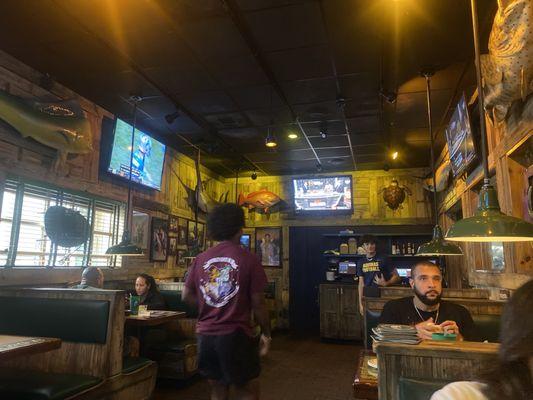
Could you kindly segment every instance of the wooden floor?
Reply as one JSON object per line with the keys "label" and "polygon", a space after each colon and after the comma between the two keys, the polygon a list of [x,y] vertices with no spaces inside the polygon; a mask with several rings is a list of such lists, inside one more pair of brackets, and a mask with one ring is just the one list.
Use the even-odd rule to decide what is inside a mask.
{"label": "wooden floor", "polygon": [[[322,343],[317,339],[298,339],[283,335],[274,337],[272,350],[263,361],[261,379],[261,400],[344,400],[353,399],[351,386],[357,362],[358,350],[362,347],[351,344]],[[172,400],[176,399],[191,400],[209,400],[209,387],[203,379],[195,379],[187,385],[180,385],[173,382],[162,382],[158,383],[153,399],[158,400]]]}

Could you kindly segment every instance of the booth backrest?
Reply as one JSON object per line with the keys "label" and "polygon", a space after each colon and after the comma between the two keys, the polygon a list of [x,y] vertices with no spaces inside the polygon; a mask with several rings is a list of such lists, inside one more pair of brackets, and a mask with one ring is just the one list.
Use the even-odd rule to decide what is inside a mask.
{"label": "booth backrest", "polygon": [[365,344],[367,349],[371,349],[372,345],[371,334],[372,336],[372,328],[376,328],[379,323],[379,319],[382,313],[378,311],[366,310],[365,314],[365,318],[366,324],[365,323],[366,331],[366,338],[369,338],[368,339]]}
{"label": "booth backrest", "polygon": [[160,291],[164,298],[168,310],[175,311],[181,311],[186,312],[186,318],[197,318],[197,309],[191,306],[182,300],[181,295],[181,291],[173,290],[160,290]]}
{"label": "booth backrest", "polygon": [[2,366],[13,367],[60,373],[71,373],[106,378],[120,373],[122,369],[122,353],[124,326],[124,292],[112,290],[90,290],[47,288],[0,288],[0,333],[33,336],[49,336],[63,339],[60,349],[18,358],[1,363]]}
{"label": "booth backrest", "polygon": [[400,377],[399,380],[399,400],[430,400],[432,394],[451,382],[446,380],[434,379],[431,380]]}
{"label": "booth backrest", "polygon": [[25,297],[2,297],[0,304],[0,334],[27,336],[56,337],[68,342],[89,343],[106,343],[109,314],[109,301],[93,300],[48,299]]}

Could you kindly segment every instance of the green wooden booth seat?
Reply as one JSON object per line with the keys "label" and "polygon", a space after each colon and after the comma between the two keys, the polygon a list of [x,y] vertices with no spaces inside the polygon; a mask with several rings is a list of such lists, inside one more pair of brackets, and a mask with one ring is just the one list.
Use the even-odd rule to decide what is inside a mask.
{"label": "green wooden booth seat", "polygon": [[34,400],[64,400],[99,385],[103,379],[90,376],[71,374],[64,374],[50,373],[38,371],[22,370],[7,368],[0,368],[0,399]]}
{"label": "green wooden booth seat", "polygon": [[109,302],[100,300],[82,300],[27,297],[3,297],[0,302],[0,334],[12,335],[50,337],[60,338],[64,341],[79,343],[106,343],[109,312]]}
{"label": "green wooden booth seat", "polygon": [[149,365],[153,363],[154,362],[150,359],[142,357],[126,357],[123,359],[122,372],[124,374],[128,374],[136,371]]}
{"label": "green wooden booth seat", "polygon": [[186,318],[196,318],[198,314],[196,308],[183,301],[181,291],[173,290],[162,290],[160,291],[164,298],[168,310],[175,311],[181,311],[186,313]]}
{"label": "green wooden booth seat", "polygon": [[399,400],[430,400],[432,394],[451,382],[444,380],[435,379],[431,380],[424,380],[411,378],[399,377]]}

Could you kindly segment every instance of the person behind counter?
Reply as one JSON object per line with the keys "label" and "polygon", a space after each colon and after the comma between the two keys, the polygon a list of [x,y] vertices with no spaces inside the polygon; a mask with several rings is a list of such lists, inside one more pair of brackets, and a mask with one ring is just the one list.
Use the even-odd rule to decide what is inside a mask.
{"label": "person behind counter", "polygon": [[444,332],[456,334],[458,339],[475,340],[475,330],[473,320],[468,310],[463,306],[450,302],[441,300],[442,290],[442,275],[440,267],[428,261],[419,261],[411,269],[410,285],[414,292],[414,296],[391,300],[385,304],[380,319],[380,323],[389,324],[395,324],[414,325],[421,339],[431,339],[433,333],[440,333]]}
{"label": "person behind counter", "polygon": [[501,317],[500,342],[498,361],[491,371],[477,382],[464,381],[451,383],[433,394],[430,400],[526,400],[533,399],[533,318],[530,312],[533,308],[533,279],[520,287],[505,306]]}
{"label": "person behind counter", "polygon": [[166,305],[163,296],[158,289],[154,278],[148,274],[142,273],[137,276],[135,283],[135,291],[138,296],[140,296],[140,305],[146,305],[148,310],[162,310],[166,309]]}
{"label": "person behind counter", "polygon": [[361,315],[363,315],[363,302],[362,302],[364,287],[377,286],[389,286],[400,282],[401,280],[395,268],[391,267],[389,260],[385,257],[378,255],[376,249],[376,240],[374,236],[370,235],[364,235],[361,240],[364,251],[365,250],[366,256],[358,260],[356,268],[356,273],[359,278],[359,307]]}

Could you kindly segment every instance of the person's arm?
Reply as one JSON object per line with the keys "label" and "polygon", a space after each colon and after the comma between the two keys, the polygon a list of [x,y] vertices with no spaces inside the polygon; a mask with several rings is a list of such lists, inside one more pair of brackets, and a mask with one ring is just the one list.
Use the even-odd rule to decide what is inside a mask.
{"label": "person's arm", "polygon": [[363,298],[364,284],[364,280],[363,276],[359,276],[358,288],[359,306],[359,311],[362,316],[364,316]]}
{"label": "person's arm", "polygon": [[386,280],[383,275],[383,273],[379,273],[381,274],[375,276],[374,281],[377,285],[387,287],[385,286],[390,286],[395,284],[401,282],[401,278],[399,276],[396,268],[391,268],[389,259],[385,259],[385,265],[383,269],[384,271],[388,271],[390,276],[390,279]]}
{"label": "person's arm", "polygon": [[266,274],[257,256],[252,259],[252,264],[250,276],[250,290],[251,306],[254,317],[261,329],[260,344],[260,348],[259,350],[261,357],[267,354],[270,348],[271,338],[271,332],[270,321],[264,298],[264,292],[267,282]]}
{"label": "person's arm", "polygon": [[198,301],[196,293],[195,272],[196,259],[192,264],[188,271],[187,276],[184,287],[182,293],[182,300],[191,306],[197,307]]}

